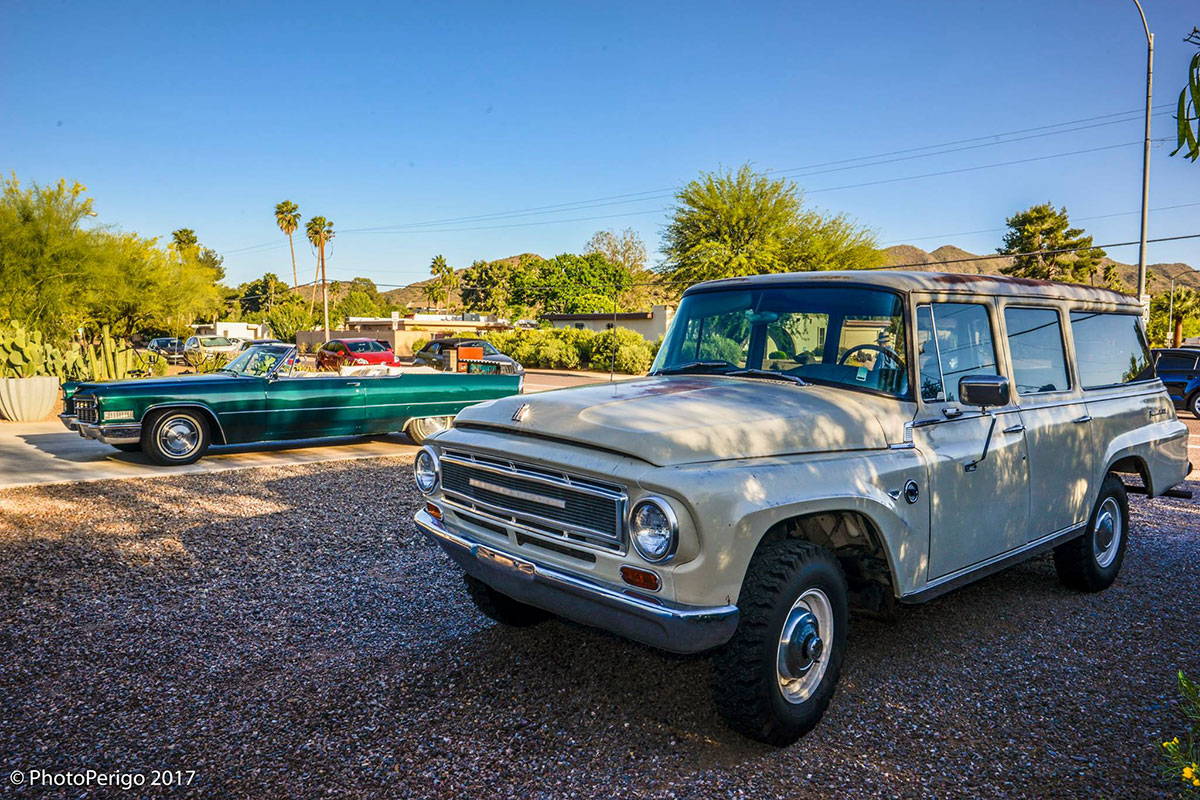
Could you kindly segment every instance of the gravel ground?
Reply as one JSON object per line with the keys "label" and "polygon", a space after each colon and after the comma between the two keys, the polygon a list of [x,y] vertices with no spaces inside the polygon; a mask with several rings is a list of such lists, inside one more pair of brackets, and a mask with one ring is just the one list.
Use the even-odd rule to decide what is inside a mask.
{"label": "gravel ground", "polygon": [[[842,684],[823,723],[797,745],[780,751],[745,740],[724,728],[710,701],[708,660],[668,656],[583,627],[556,621],[525,630],[498,629],[474,611],[449,560],[415,533],[408,457],[0,491],[0,782],[14,769],[125,771],[196,770],[192,786],[161,792],[174,797],[434,796],[439,797],[847,797],[1157,797],[1158,740],[1178,728],[1173,707],[1175,669],[1200,674],[1200,503],[1132,499],[1135,531],[1120,580],[1111,590],[1090,597],[1061,588],[1046,556],[883,622],[854,618]],[[75,790],[69,796],[112,796],[114,792]],[[26,787],[17,796],[56,796]]]}

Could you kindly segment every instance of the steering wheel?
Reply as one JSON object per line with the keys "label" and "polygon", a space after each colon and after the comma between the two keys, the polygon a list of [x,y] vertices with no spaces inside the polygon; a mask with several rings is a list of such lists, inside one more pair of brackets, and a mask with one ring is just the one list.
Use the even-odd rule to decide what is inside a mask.
{"label": "steering wheel", "polygon": [[861,350],[872,350],[876,351],[890,359],[897,368],[901,367],[903,363],[898,353],[889,348],[879,345],[867,343],[858,345],[851,348],[841,355],[838,361],[838,365],[843,365],[851,355]]}

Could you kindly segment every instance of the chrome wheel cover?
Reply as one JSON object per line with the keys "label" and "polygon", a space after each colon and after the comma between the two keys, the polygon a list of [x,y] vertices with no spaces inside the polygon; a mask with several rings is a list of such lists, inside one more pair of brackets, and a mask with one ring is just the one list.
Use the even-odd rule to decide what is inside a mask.
{"label": "chrome wheel cover", "polygon": [[429,418],[422,418],[417,421],[422,437],[426,438],[438,432],[446,429],[450,426],[448,417],[431,417]]}
{"label": "chrome wheel cover", "polygon": [[1101,505],[1096,517],[1092,532],[1093,554],[1097,565],[1103,569],[1109,567],[1114,561],[1119,550],[1123,533],[1123,522],[1120,507],[1116,499],[1108,496]]}
{"label": "chrome wheel cover", "polygon": [[158,427],[157,440],[162,453],[174,458],[184,458],[193,453],[199,445],[200,439],[200,433],[198,425],[191,418],[184,416],[171,417]]}
{"label": "chrome wheel cover", "polygon": [[820,684],[828,667],[834,634],[834,626],[832,604],[824,592],[817,588],[810,588],[802,593],[790,609],[783,625],[777,652],[777,678],[781,694],[789,703],[798,704],[808,700]]}

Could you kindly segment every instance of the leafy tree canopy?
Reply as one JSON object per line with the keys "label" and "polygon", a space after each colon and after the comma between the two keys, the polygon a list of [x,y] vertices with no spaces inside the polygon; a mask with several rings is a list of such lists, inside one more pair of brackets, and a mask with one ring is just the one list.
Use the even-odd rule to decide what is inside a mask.
{"label": "leafy tree canopy", "polygon": [[96,213],[83,185],[62,180],[52,185],[21,185],[14,175],[0,184],[0,320],[13,319],[57,342],[65,341],[80,327],[92,333],[107,323],[118,336],[157,331],[184,332],[190,322],[218,314],[221,303],[219,256],[207,259],[191,231],[182,229],[165,250],[153,239],[82,224]]}
{"label": "leafy tree canopy", "polygon": [[724,277],[793,271],[867,268],[882,265],[886,257],[877,248],[873,234],[842,215],[830,215],[804,208],[797,186],[785,179],[772,179],[744,164],[740,169],[704,173],[676,193],[676,205],[665,232],[662,250],[665,258],[658,269],[676,283],[677,293],[690,283]]}
{"label": "leafy tree canopy", "polygon": [[290,295],[289,286],[274,273],[267,272],[262,278],[242,284],[238,288],[238,305],[243,315],[270,311],[278,301]]}
{"label": "leafy tree canopy", "polygon": [[440,254],[433,258],[430,269],[432,280],[424,286],[422,290],[431,306],[438,308],[445,304],[452,291],[458,288],[459,282],[456,271],[447,262],[444,256]]}
{"label": "leafy tree canopy", "polygon": [[[1003,246],[996,252],[1013,256],[1013,263],[1001,271],[1005,274],[1020,277],[1081,283],[1091,281],[1105,255],[1103,250],[1093,246],[1093,237],[1084,235],[1083,229],[1071,228],[1065,207],[1057,210],[1049,202],[1033,206],[1006,219],[1009,231],[1005,234]],[[1106,274],[1111,281],[1117,274],[1112,270]],[[1046,253],[1042,251],[1064,251]]]}
{"label": "leafy tree canopy", "polygon": [[[1194,162],[1200,159],[1200,51],[1191,58],[1188,70],[1188,79],[1178,98],[1176,118],[1177,122],[1177,147],[1170,155],[1182,152],[1184,157]],[[1200,28],[1196,28],[1185,40],[1200,47]]]}

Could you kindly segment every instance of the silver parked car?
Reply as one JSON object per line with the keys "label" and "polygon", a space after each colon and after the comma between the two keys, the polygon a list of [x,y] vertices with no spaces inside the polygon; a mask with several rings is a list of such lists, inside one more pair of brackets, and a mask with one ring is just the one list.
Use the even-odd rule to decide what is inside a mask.
{"label": "silver parked car", "polygon": [[414,479],[429,501],[415,522],[465,570],[467,589],[481,612],[502,623],[525,626],[553,613],[676,653],[713,651],[716,705],[730,726],[752,738],[778,745],[790,744],[818,723],[834,692],[844,658],[851,605],[884,612],[931,598],[1049,550],[1062,583],[1079,591],[1100,592],[1117,580],[1131,532],[1126,493],[1172,494],[1189,473],[1187,432],[1150,365],[1138,304],[1130,296],[1092,287],[972,275],[888,272],[820,272],[727,279],[693,286],[685,293],[649,375],[644,379],[504,398],[467,408],[417,455]]}

